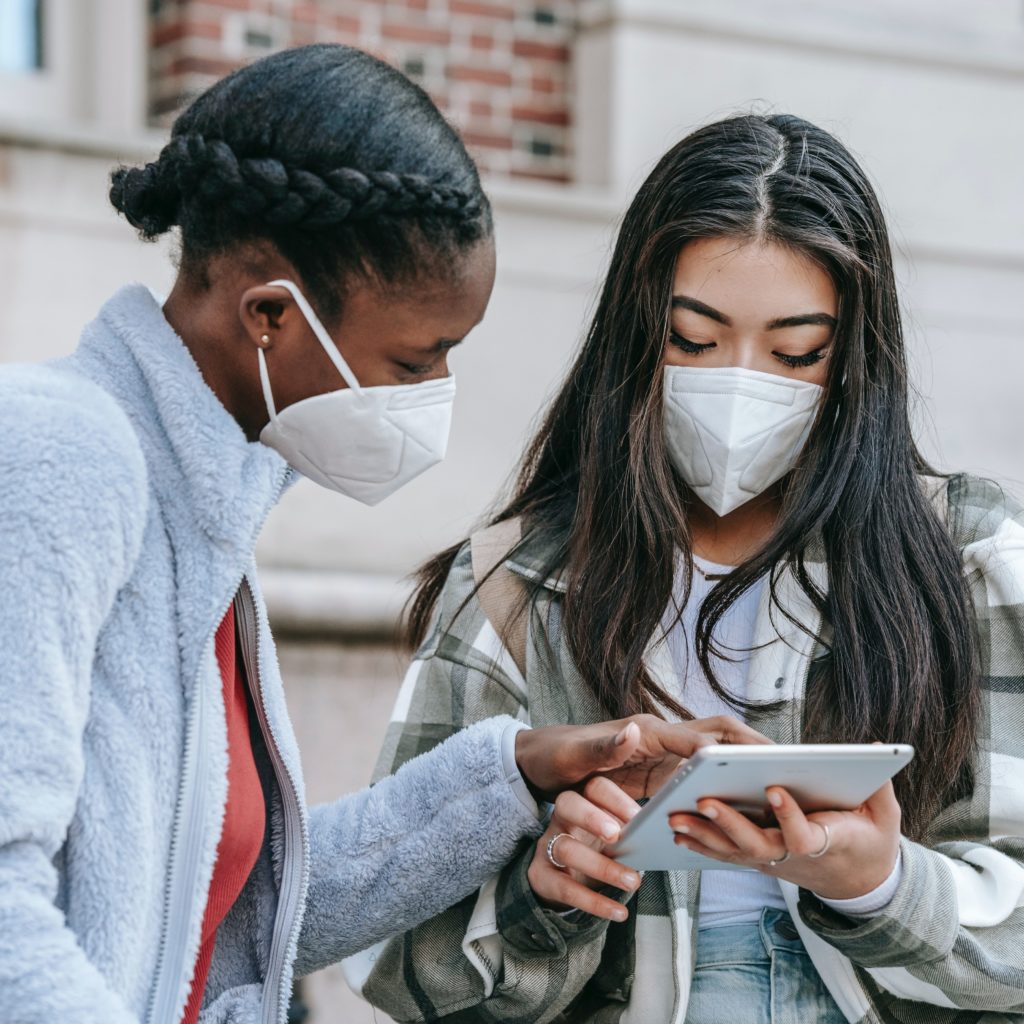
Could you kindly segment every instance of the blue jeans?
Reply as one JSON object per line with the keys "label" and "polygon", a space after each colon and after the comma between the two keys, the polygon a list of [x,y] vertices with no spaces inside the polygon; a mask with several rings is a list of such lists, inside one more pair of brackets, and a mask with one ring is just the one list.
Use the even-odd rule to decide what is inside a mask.
{"label": "blue jeans", "polygon": [[787,912],[765,908],[759,922],[729,925],[699,930],[697,942],[697,961],[693,977],[686,1024],[845,1024],[845,1019],[818,975]]}

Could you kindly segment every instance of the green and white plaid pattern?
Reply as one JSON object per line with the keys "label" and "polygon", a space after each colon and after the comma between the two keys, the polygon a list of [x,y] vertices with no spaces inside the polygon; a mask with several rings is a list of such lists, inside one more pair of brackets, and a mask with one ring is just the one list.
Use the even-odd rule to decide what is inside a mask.
{"label": "green and white plaid pattern", "polygon": [[[973,795],[944,809],[932,825],[928,846],[903,840],[903,878],[894,899],[881,915],[863,922],[847,919],[786,882],[782,889],[809,953],[848,1021],[912,1024],[1024,1023],[1024,513],[993,484],[958,476],[949,485],[950,521],[974,596],[982,660],[983,709]],[[586,916],[565,918],[538,905],[525,878],[533,844],[526,844],[517,858],[477,893],[436,918],[345,963],[353,987],[400,1023],[443,1020],[539,1024],[551,1021],[584,1021],[605,1024],[683,1024],[694,955],[699,872],[647,872],[626,923],[610,925]],[[604,717],[572,663],[561,630],[561,594],[558,581],[537,578],[544,551],[529,541],[508,566],[540,587],[531,610],[525,680],[474,599],[469,547],[460,552],[447,582],[436,627],[408,669],[377,769],[378,779],[472,722],[504,712],[536,725],[594,722]],[[817,654],[816,645],[769,605],[764,594],[749,674],[751,698],[785,701],[783,712],[750,719],[753,725],[780,742],[800,739],[802,695]],[[788,578],[781,589],[781,601],[815,632],[820,622],[796,583]],[[647,662],[656,679],[673,670],[664,645],[654,643]]]}

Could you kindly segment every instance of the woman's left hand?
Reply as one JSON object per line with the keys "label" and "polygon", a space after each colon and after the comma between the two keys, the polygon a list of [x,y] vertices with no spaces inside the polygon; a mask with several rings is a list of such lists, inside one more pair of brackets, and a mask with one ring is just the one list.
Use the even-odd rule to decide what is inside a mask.
{"label": "woman's left hand", "polygon": [[855,810],[819,812],[805,815],[791,795],[782,787],[771,787],[766,790],[779,827],[761,828],[731,806],[713,798],[697,802],[702,816],[677,812],[669,816],[669,824],[677,834],[675,842],[694,852],[727,863],[754,868],[767,875],[790,881],[827,899],[846,899],[865,895],[886,881],[894,867],[899,853],[901,812],[890,781]]}

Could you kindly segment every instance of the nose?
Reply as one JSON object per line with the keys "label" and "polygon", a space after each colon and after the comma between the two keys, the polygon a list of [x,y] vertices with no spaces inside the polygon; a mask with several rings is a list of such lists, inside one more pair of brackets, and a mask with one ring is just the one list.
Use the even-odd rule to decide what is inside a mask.
{"label": "nose", "polygon": [[430,373],[426,375],[425,380],[434,380],[446,378],[451,375],[447,363],[446,358],[439,361],[438,365],[432,369]]}
{"label": "nose", "polygon": [[733,368],[737,368],[749,370],[759,370],[764,368],[764,357],[763,346],[759,345],[754,337],[738,339],[729,352],[730,358],[728,365]]}

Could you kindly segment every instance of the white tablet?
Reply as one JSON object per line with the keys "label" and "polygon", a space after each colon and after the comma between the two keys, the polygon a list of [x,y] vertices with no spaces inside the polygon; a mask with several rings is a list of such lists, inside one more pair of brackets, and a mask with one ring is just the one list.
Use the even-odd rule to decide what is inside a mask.
{"label": "white tablet", "polygon": [[806,812],[855,809],[913,759],[913,747],[901,744],[826,744],[714,745],[703,747],[687,760],[626,826],[619,841],[604,852],[637,870],[747,869],[706,858],[675,844],[667,816],[679,810],[697,814],[697,800],[712,797],[732,805],[762,826],[774,819],[764,788],[775,785],[786,788]]}

